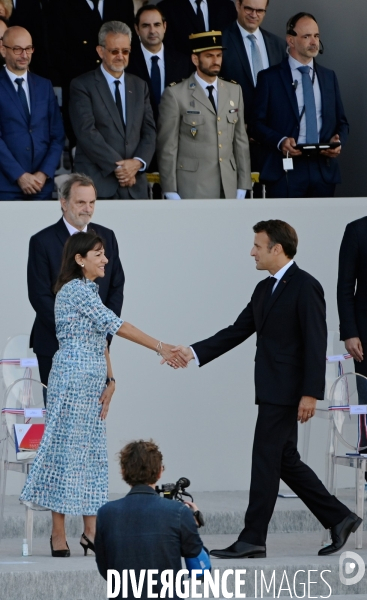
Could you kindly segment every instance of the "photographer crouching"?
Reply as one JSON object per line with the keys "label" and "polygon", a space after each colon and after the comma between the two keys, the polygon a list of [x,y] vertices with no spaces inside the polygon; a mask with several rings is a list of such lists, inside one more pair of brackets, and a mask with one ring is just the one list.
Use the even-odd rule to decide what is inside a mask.
{"label": "photographer crouching", "polygon": [[[171,494],[161,497],[155,487],[164,470],[162,453],[153,441],[138,440],[127,444],[119,454],[120,465],[123,478],[132,489],[124,498],[107,503],[99,509],[97,516],[97,527],[95,541],[95,550],[98,569],[101,575],[108,581],[108,570],[114,570],[115,575],[114,588],[109,597],[122,597],[117,589],[122,585],[124,598],[148,598],[149,589],[160,596],[162,587],[161,572],[168,570],[172,577],[176,578],[177,573],[182,569],[181,557],[187,558],[187,568],[190,560],[197,558],[199,563],[210,565],[209,559],[197,530],[203,522],[201,514],[194,502],[178,502],[168,498],[182,498],[185,492]],[[152,588],[151,570],[155,570],[154,580],[156,580]],[[181,481],[190,483],[183,477],[176,485]]]}

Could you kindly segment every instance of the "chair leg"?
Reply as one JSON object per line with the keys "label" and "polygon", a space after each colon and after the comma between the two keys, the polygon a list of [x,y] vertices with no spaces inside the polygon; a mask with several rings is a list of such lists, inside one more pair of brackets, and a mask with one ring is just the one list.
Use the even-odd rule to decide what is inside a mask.
{"label": "chair leg", "polygon": [[0,465],[0,541],[3,536],[4,514],[5,494],[6,489],[7,467],[7,448],[4,453],[6,455],[2,457]]}
{"label": "chair leg", "polygon": [[[356,514],[363,519],[364,511],[364,503],[365,481],[365,465],[363,460],[358,460],[359,465],[357,466],[356,471]],[[355,533],[355,545],[356,549],[362,549],[363,529],[363,523]]]}
{"label": "chair leg", "polygon": [[33,511],[29,507],[25,506],[25,536],[27,540],[28,546],[28,555],[32,555],[33,533]]}

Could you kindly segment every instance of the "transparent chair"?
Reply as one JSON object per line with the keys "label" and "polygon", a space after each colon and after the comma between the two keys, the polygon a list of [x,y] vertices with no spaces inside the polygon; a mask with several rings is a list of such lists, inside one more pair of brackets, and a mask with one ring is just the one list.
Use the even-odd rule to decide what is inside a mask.
{"label": "transparent chair", "polygon": [[29,348],[29,334],[20,334],[15,336],[8,338],[2,352],[0,359],[1,369],[0,373],[1,373],[3,392],[16,380],[23,377],[26,369],[31,369],[31,377],[35,379],[39,379],[37,360],[33,350]]}
{"label": "transparent chair", "polygon": [[[336,469],[338,465],[355,468],[356,485],[355,494],[356,504],[355,513],[363,519],[364,509],[365,474],[367,467],[367,378],[362,375],[351,372],[342,374],[335,381],[330,391],[329,410],[329,424],[328,447],[326,459],[326,486],[330,493],[336,494]],[[363,525],[355,532],[357,549],[362,548]],[[343,448],[344,453],[340,452]]]}
{"label": "transparent chair", "polygon": [[[15,441],[14,424],[43,423],[45,412],[43,398],[43,391],[45,387],[40,381],[31,378],[27,372],[28,377],[21,378],[13,382],[5,392],[1,413],[0,436],[0,540],[3,534],[4,510],[7,475],[8,471],[15,471],[23,474],[25,480],[29,472],[37,450],[23,451],[17,451]],[[33,523],[33,511],[25,506],[25,538],[27,538],[29,555],[32,553]]]}

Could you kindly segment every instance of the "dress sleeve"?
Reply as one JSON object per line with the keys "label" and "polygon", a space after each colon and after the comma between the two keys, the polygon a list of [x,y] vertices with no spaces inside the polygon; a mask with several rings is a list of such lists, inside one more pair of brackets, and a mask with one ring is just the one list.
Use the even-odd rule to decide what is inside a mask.
{"label": "dress sleeve", "polygon": [[123,322],[114,312],[105,306],[95,288],[93,288],[83,282],[83,281],[77,280],[73,283],[70,300],[80,314],[92,321],[98,332],[102,333],[105,335],[109,334],[114,335],[119,329],[122,326]]}

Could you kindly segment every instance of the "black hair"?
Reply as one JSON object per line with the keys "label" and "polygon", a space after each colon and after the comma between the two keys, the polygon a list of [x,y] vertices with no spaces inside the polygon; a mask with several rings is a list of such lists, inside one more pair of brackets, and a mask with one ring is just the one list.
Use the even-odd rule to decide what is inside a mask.
{"label": "black hair", "polygon": [[141,14],[142,15],[145,11],[156,11],[161,15],[163,24],[165,21],[166,23],[166,19],[164,14],[160,8],[156,5],[151,4],[147,4],[142,6],[141,7],[137,12],[135,18],[135,24],[138,28],[139,27]]}
{"label": "black hair", "polygon": [[297,252],[298,240],[297,234],[294,228],[284,221],[278,220],[270,220],[266,221],[261,221],[254,225],[253,230],[256,233],[265,232],[268,236],[270,241],[269,248],[270,249],[277,244],[281,245],[286,256],[292,259]]}
{"label": "black hair", "polygon": [[87,253],[94,249],[98,250],[105,247],[104,240],[92,230],[85,232],[80,232],[70,236],[65,245],[63,251],[61,268],[54,288],[55,295],[65,284],[74,279],[82,279],[84,278],[82,267],[75,261],[75,256],[79,253],[82,257],[86,257]]}

